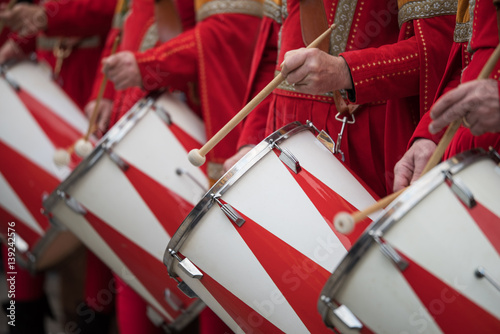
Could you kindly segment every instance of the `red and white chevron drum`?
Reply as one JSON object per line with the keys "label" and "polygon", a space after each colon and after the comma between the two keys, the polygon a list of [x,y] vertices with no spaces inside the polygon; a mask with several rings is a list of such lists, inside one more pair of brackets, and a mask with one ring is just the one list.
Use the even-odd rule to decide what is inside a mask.
{"label": "red and white chevron drum", "polygon": [[0,225],[2,237],[6,237],[8,230],[8,222],[14,222],[16,253],[19,263],[24,264],[35,270],[43,269],[57,263],[81,244],[72,234],[51,226],[47,218],[41,212],[43,196],[50,194],[70,172],[70,167],[57,167],[52,160],[56,149],[69,147],[85,133],[88,123],[83,114],[76,105],[51,78],[51,69],[44,65],[26,61],[12,66],[1,68],[0,89],[1,102],[0,115],[0,154],[2,161],[0,165]]}
{"label": "red and white chevron drum", "polygon": [[234,332],[267,333],[328,332],[316,308],[317,298],[330,274],[364,228],[359,225],[353,236],[347,237],[336,232],[332,220],[338,211],[351,211],[373,204],[375,200],[369,192],[314,135],[315,131],[311,124],[291,123],[268,137],[245,156],[217,182],[185,220],[168,245],[164,260],[171,276],[184,281]]}
{"label": "red and white chevron drum", "polygon": [[326,325],[345,333],[500,333],[500,157],[495,153],[488,154],[481,150],[474,150],[456,156],[437,166],[416,182],[390,205],[382,216],[368,228],[330,277],[321,294],[317,305]]}
{"label": "red and white chevron drum", "polygon": [[188,298],[178,290],[174,280],[169,279],[168,273],[162,262],[164,251],[171,237],[184,219],[208,188],[208,179],[202,171],[190,165],[187,159],[187,152],[205,142],[203,122],[181,101],[172,95],[163,95],[158,98],[150,96],[141,100],[104,136],[90,155],[80,163],[72,173],[43,203],[54,222],[65,226],[81,239],[86,246],[147,301],[169,326],[180,329],[195,317],[204,306],[199,300]]}

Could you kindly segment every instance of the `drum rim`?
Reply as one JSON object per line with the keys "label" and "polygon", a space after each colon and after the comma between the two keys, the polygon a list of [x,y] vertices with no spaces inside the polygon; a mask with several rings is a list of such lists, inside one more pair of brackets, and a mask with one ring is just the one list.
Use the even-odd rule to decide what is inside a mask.
{"label": "drum rim", "polygon": [[371,235],[377,235],[382,236],[393,226],[399,221],[423,199],[445,181],[444,171],[448,171],[452,176],[469,166],[477,162],[490,159],[494,161],[498,164],[500,161],[500,157],[496,154],[488,152],[481,148],[476,148],[471,150],[460,153],[436,166],[399,196],[385,209],[380,214],[366,229],[352,247],[347,253],[328,279],[320,294],[317,305],[318,310],[327,326],[332,328],[335,326],[327,320],[329,313],[332,308],[327,304],[332,303],[336,306],[339,306],[333,300],[347,280],[350,276],[352,271],[366,252],[377,243]]}
{"label": "drum rim", "polygon": [[167,268],[170,277],[177,278],[178,276],[175,272],[174,267],[177,260],[172,256],[172,252],[177,253],[182,247],[191,232],[202,218],[211,208],[214,204],[213,196],[221,196],[237,182],[244,174],[273,149],[274,143],[279,143],[298,133],[305,131],[310,131],[313,133],[317,131],[311,122],[303,123],[296,121],[286,125],[272,133],[253,148],[234,165],[212,186],[179,226],[175,233],[171,238],[166,248],[163,261]]}

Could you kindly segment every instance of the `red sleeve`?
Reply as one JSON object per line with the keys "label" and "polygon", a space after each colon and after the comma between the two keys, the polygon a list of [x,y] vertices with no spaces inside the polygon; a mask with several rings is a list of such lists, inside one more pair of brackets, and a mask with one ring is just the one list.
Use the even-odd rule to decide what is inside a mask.
{"label": "red sleeve", "polygon": [[[276,67],[277,51],[278,34],[280,26],[276,21],[264,16],[261,23],[260,30],[253,57],[248,87],[245,101],[248,101],[261,91],[274,77],[274,72]],[[266,123],[272,97],[272,95],[270,95],[265,99],[246,117],[243,129],[238,142],[237,148],[247,145],[256,145],[265,138]]]}
{"label": "red sleeve", "polygon": [[409,39],[400,41],[396,43],[379,47],[347,52],[341,54],[346,61],[350,69],[355,90],[356,104],[362,104],[382,100],[393,99],[411,96],[419,94],[419,57],[418,44],[415,37]]}
{"label": "red sleeve", "polygon": [[99,34],[106,34],[111,25],[116,5],[117,0],[100,0],[96,1],[90,0],[76,0],[60,2],[52,0],[48,1],[43,4],[46,12],[48,22],[45,34],[49,36],[75,36],[84,37]]}
{"label": "red sleeve", "polygon": [[[197,40],[195,36],[195,29],[191,29],[170,40],[157,47],[148,50],[144,52],[135,54],[138,65],[143,81],[143,88],[150,91],[163,87],[169,87],[175,89],[182,89],[190,82],[197,81],[197,65],[198,61],[197,44]],[[196,29],[202,29],[203,22],[198,24]]]}
{"label": "red sleeve", "polygon": [[[428,112],[423,115],[412,136],[408,144],[408,150],[416,139],[423,138],[431,140],[438,144],[447,129],[444,129],[438,133],[433,135],[428,131],[428,127],[432,120]],[[460,83],[461,77],[461,73],[457,69],[450,77],[446,82],[443,82],[439,92],[439,97],[445,94],[449,91],[457,87]]]}
{"label": "red sleeve", "polygon": [[[120,33],[120,29],[112,28],[109,33],[105,44],[101,54],[101,59],[108,57],[111,53],[112,47],[116,38]],[[104,78],[104,74],[102,72],[102,68],[99,64],[96,74],[91,94],[89,98],[89,101],[95,100],[97,97],[100,89],[101,83]],[[104,91],[103,98],[113,100],[115,92],[114,85],[108,81]]]}
{"label": "red sleeve", "polygon": [[8,37],[16,43],[25,55],[29,55],[31,53],[36,51],[36,37],[35,35],[29,36],[21,36],[17,33],[13,33]]}

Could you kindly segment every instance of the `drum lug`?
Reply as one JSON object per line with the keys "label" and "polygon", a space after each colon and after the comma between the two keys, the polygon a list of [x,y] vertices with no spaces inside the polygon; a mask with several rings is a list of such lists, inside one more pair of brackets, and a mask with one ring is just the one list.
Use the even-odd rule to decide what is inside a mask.
{"label": "drum lug", "polygon": [[178,284],[177,286],[187,297],[192,298],[198,298],[198,295],[183,281],[181,281],[176,278],[174,278]]}
{"label": "drum lug", "polygon": [[155,110],[158,116],[165,122],[167,126],[170,126],[172,123],[172,119],[170,115],[166,109],[161,106],[155,106]]}
{"label": "drum lug", "polygon": [[392,261],[393,261],[400,271],[404,271],[408,266],[409,264],[406,260],[402,258],[400,254],[381,237],[382,236],[377,234],[373,231],[370,231],[370,235],[377,244],[379,245],[380,249],[385,256]]}
{"label": "drum lug", "polygon": [[291,151],[286,148],[280,148],[276,142],[273,142],[272,145],[280,151],[279,159],[296,174],[300,172],[301,171],[301,167],[299,162],[297,158],[291,153]]}
{"label": "drum lug", "polygon": [[331,152],[336,155],[336,151],[335,144],[332,138],[323,130],[315,137]]}
{"label": "drum lug", "polygon": [[225,215],[235,224],[239,227],[240,227],[245,223],[245,219],[238,214],[231,205],[220,200],[221,195],[213,195],[212,193],[212,197],[217,203]]}
{"label": "drum lug", "polygon": [[354,329],[361,330],[363,327],[362,323],[357,318],[347,306],[341,305],[337,307],[332,303],[330,298],[322,294],[321,300],[331,309],[333,313],[344,325],[350,329]]}
{"label": "drum lug", "polygon": [[9,76],[5,69],[8,66],[0,66],[0,74],[12,88],[12,89],[16,91],[16,92],[20,90],[20,85]]}
{"label": "drum lug", "polygon": [[493,287],[499,291],[500,291],[500,283],[495,280],[488,274],[486,272],[485,268],[480,266],[475,271],[475,276],[480,279],[483,278],[485,278]]}
{"label": "drum lug", "polygon": [[178,265],[180,269],[181,269],[188,275],[192,278],[198,279],[202,279],[203,275],[195,265],[187,258],[181,259],[175,250],[169,249],[169,252],[171,256],[172,256],[179,261]]}
{"label": "drum lug", "polygon": [[477,204],[472,193],[458,177],[453,178],[453,175],[448,171],[443,171],[445,178],[448,182],[450,188],[455,194],[468,208],[472,208]]}
{"label": "drum lug", "polygon": [[128,170],[129,166],[126,162],[115,153],[113,152],[111,148],[107,148],[106,151],[110,159],[124,172]]}
{"label": "drum lug", "polygon": [[68,194],[61,190],[56,190],[57,194],[60,198],[64,200],[65,204],[72,210],[76,213],[81,215],[85,215],[88,213],[87,212],[84,208],[78,201]]}
{"label": "drum lug", "polygon": [[179,311],[183,309],[183,305],[182,300],[169,289],[165,289],[164,294],[165,300],[174,311]]}

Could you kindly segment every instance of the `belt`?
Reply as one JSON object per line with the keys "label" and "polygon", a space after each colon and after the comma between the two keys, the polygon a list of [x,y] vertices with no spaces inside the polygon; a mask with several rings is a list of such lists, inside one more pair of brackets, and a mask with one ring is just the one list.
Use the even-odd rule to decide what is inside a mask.
{"label": "belt", "polygon": [[37,48],[40,50],[54,50],[58,46],[62,46],[72,48],[95,48],[100,46],[101,39],[98,35],[88,37],[83,39],[74,37],[55,37],[39,36],[37,39]]}

